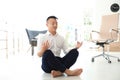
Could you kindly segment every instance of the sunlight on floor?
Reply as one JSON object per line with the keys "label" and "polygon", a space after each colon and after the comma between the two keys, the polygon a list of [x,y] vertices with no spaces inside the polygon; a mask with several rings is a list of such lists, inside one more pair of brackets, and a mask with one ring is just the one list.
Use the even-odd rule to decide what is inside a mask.
{"label": "sunlight on floor", "polygon": [[[79,76],[72,76],[66,77],[68,76],[64,75],[60,77],[54,78],[49,74],[43,72],[41,68],[41,58],[40,58],[35,55],[33,56],[32,57],[30,52],[27,54],[23,54],[17,53],[13,55],[9,55],[8,59],[4,58],[1,58],[0,61],[0,80],[62,80],[73,80],[71,79],[78,80],[120,80],[119,73],[120,75],[120,64],[116,59],[110,58],[112,62],[110,65],[103,57],[96,58],[94,63],[91,62],[91,60],[92,56],[97,55],[101,53],[101,51],[96,51],[95,49],[91,50],[92,49],[86,50],[86,48],[83,48],[84,46],[79,49],[79,53],[80,53],[76,63],[70,68],[72,69],[79,68],[83,68],[83,73]],[[120,53],[118,52],[111,52],[108,54],[114,55],[120,57]]]}

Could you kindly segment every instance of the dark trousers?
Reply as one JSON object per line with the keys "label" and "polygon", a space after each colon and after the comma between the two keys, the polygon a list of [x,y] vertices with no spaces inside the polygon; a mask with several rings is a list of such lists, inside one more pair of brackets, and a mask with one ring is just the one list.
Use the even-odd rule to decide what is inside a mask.
{"label": "dark trousers", "polygon": [[67,68],[68,69],[76,62],[79,52],[78,53],[77,49],[72,49],[70,52],[63,57],[61,58],[62,57],[58,57],[54,56],[54,55],[51,50],[46,50],[43,55],[42,58],[42,67],[43,71],[47,72],[45,73],[50,73],[52,69],[53,70],[64,72]]}

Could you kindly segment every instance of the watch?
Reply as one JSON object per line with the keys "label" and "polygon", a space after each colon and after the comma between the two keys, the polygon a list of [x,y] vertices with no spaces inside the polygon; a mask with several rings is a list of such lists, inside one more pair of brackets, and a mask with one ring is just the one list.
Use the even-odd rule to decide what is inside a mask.
{"label": "watch", "polygon": [[110,8],[111,11],[114,12],[120,11],[119,10],[120,7],[119,4],[115,3],[113,3]]}

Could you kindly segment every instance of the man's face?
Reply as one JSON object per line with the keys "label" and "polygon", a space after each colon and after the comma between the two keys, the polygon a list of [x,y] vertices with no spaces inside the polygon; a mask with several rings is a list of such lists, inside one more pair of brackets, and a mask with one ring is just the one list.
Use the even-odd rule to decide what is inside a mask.
{"label": "man's face", "polygon": [[48,20],[46,25],[47,25],[49,31],[54,32],[56,32],[57,26],[57,20],[53,18],[52,18]]}

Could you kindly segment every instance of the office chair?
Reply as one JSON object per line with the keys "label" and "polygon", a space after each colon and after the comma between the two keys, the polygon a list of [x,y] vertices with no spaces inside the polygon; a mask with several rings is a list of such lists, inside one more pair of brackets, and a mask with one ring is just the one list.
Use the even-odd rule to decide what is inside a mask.
{"label": "office chair", "polygon": [[48,31],[46,30],[40,31],[34,30],[24,29],[26,30],[29,41],[30,44],[32,49],[32,57],[34,54],[34,47],[37,46],[37,40],[36,36],[39,34],[44,34]]}
{"label": "office chair", "polygon": [[107,61],[108,59],[108,63],[111,63],[111,61],[109,57],[117,58],[118,62],[120,62],[120,61],[119,57],[113,56],[105,53],[105,45],[109,45],[111,43],[115,41],[111,39],[107,39],[106,41],[97,41],[95,42],[97,46],[98,45],[102,47],[102,52],[103,50],[102,54],[100,54],[96,56],[92,57],[92,62],[94,62],[94,59],[98,57],[103,56]]}
{"label": "office chair", "polygon": [[119,33],[114,32],[114,29],[116,29],[118,25],[118,15],[120,14],[115,14],[111,15],[106,15],[102,16],[102,25],[100,29],[100,32],[92,30],[92,32],[90,33],[97,33],[99,35],[99,39],[94,39],[96,40],[92,39],[92,34],[91,34],[91,38],[92,42],[96,43],[96,45],[100,45],[98,46],[102,47],[102,54],[97,55],[92,57],[91,61],[94,62],[94,59],[98,57],[102,56],[109,62],[107,63],[111,63],[110,57],[116,58],[118,61],[119,63],[120,61],[119,57],[114,56],[106,54],[105,51],[105,47],[106,45],[110,45],[110,44],[115,42],[119,36],[116,35]]}

